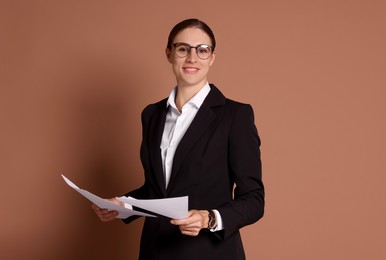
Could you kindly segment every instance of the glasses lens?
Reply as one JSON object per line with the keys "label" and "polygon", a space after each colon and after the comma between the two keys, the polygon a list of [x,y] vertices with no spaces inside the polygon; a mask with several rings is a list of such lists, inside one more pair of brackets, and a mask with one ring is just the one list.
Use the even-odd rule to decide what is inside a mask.
{"label": "glasses lens", "polygon": [[202,45],[197,47],[197,54],[199,58],[204,59],[208,59],[211,55],[212,51],[211,53],[211,47],[206,45]]}
{"label": "glasses lens", "polygon": [[175,46],[175,51],[178,56],[184,58],[182,57],[186,57],[189,53],[190,49],[188,45],[183,44],[179,44]]}
{"label": "glasses lens", "polygon": [[197,54],[200,59],[207,59],[211,56],[212,52],[212,50],[211,46],[202,44],[203,45],[199,45],[196,47],[194,47],[184,43],[178,43],[174,44],[174,49],[177,56],[183,58],[188,56],[191,50],[191,48],[195,48]]}

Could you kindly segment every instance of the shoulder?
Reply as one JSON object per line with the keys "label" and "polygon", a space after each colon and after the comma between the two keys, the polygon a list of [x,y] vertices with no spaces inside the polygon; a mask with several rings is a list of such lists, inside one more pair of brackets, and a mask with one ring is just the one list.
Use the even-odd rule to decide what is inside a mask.
{"label": "shoulder", "polygon": [[251,110],[252,108],[252,106],[250,104],[244,103],[225,97],[221,91],[213,84],[210,84],[212,91],[211,90],[213,99],[214,99],[217,101],[218,101],[216,105],[223,105],[229,109],[232,110],[236,111],[237,110]]}
{"label": "shoulder", "polygon": [[208,99],[208,104],[210,104],[213,109],[213,111],[217,111],[218,114],[222,114],[225,116],[222,118],[226,118],[229,120],[235,121],[241,120],[243,121],[252,119],[253,122],[254,113],[252,106],[249,104],[238,101],[225,97],[219,89],[213,84],[211,84],[212,92],[211,96]]}
{"label": "shoulder", "polygon": [[233,109],[237,109],[235,110],[242,109],[249,109],[253,107],[249,104],[240,102],[241,101],[237,101],[227,98],[226,99],[226,105]]}
{"label": "shoulder", "polygon": [[240,131],[240,129],[245,128],[250,128],[252,125],[254,129],[255,128],[254,123],[255,121],[253,109],[251,105],[249,104],[243,103],[229,99],[227,99],[226,106],[228,107],[227,109],[230,116],[231,124],[231,129],[233,129],[233,131],[239,132],[243,132],[245,131]]}
{"label": "shoulder", "polygon": [[142,117],[150,116],[151,115],[155,113],[163,110],[167,108],[166,107],[167,98],[166,98],[154,103],[150,104],[145,107],[142,112]]}
{"label": "shoulder", "polygon": [[166,104],[167,99],[164,99],[160,101],[159,102],[147,105],[142,111],[141,116],[141,121],[143,126],[147,125],[148,124],[153,120],[157,118],[161,118],[163,113],[166,113],[167,109]]}
{"label": "shoulder", "polygon": [[240,117],[245,118],[253,117],[254,115],[253,109],[251,105],[246,103],[244,103],[227,98],[226,99],[225,106],[228,111],[228,113],[232,115],[232,117],[241,119],[240,118]]}

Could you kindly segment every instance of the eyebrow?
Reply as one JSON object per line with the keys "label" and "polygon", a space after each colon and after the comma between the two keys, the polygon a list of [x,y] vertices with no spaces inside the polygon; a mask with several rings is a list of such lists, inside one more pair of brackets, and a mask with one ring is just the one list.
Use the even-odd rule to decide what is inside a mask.
{"label": "eyebrow", "polygon": [[171,44],[174,45],[181,44],[186,45],[191,47],[204,46],[213,47],[209,44],[205,44],[191,45],[187,43],[183,42],[178,42]]}

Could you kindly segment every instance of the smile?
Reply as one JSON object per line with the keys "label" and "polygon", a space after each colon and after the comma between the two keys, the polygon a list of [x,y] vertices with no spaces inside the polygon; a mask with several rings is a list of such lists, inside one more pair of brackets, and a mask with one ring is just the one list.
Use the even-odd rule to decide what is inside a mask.
{"label": "smile", "polygon": [[182,69],[188,73],[197,73],[195,72],[199,71],[199,69],[194,67],[182,67],[184,68]]}

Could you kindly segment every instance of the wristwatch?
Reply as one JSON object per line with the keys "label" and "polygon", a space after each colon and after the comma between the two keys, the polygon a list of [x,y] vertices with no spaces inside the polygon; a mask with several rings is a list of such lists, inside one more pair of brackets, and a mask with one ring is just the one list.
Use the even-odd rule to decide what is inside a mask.
{"label": "wristwatch", "polygon": [[216,216],[213,210],[208,210],[208,215],[209,219],[208,224],[208,229],[212,229],[216,228],[217,224],[216,226]]}

